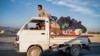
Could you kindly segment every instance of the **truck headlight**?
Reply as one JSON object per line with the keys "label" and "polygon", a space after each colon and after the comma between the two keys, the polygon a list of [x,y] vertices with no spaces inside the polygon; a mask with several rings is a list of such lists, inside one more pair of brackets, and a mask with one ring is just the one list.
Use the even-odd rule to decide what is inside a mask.
{"label": "truck headlight", "polygon": [[19,41],[19,36],[17,34],[16,39],[16,41]]}

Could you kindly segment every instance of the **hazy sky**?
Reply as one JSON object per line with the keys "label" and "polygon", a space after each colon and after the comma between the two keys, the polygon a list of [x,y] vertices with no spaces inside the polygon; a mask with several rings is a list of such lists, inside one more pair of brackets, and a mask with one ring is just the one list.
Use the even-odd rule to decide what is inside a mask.
{"label": "hazy sky", "polygon": [[27,20],[31,17],[36,17],[37,15],[37,6],[38,4],[42,4],[44,9],[47,13],[51,13],[50,14],[58,17],[63,16],[71,16],[71,18],[76,18],[74,19],[82,21],[82,24],[86,26],[89,30],[96,31],[100,31],[100,0],[0,0],[0,26],[4,26],[17,27],[21,27],[25,22]]}

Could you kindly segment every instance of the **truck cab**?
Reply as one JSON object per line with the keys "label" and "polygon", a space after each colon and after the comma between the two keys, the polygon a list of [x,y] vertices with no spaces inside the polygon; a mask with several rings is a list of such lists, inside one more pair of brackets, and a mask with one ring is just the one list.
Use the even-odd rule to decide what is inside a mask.
{"label": "truck cab", "polygon": [[76,36],[62,35],[58,34],[60,35],[51,35],[50,28],[50,19],[43,17],[33,17],[29,19],[20,29],[17,34],[16,41],[14,45],[15,45],[17,51],[20,52],[27,52],[27,56],[38,56],[44,51],[49,49],[50,48],[57,48],[59,50],[63,50],[61,51],[67,52],[66,50],[68,49],[71,55],[76,56],[74,55],[78,56],[80,53],[80,49],[84,47],[87,47],[88,46],[90,42],[88,36],[84,36],[80,35]]}

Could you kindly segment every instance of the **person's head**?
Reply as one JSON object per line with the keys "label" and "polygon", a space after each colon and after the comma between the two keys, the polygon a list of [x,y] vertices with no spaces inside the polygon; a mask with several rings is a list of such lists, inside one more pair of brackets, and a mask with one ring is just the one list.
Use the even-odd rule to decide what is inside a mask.
{"label": "person's head", "polygon": [[41,30],[45,30],[45,25],[41,25]]}
{"label": "person's head", "polygon": [[39,4],[38,6],[38,10],[41,10],[42,9],[42,5]]}

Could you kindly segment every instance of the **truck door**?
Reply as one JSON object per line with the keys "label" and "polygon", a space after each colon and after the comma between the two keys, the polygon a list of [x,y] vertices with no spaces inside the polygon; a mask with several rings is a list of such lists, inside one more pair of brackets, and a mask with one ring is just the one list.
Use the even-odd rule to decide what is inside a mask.
{"label": "truck door", "polygon": [[46,29],[46,25],[45,20],[31,20],[31,21],[27,23],[21,33],[21,37],[20,35],[21,40],[19,40],[29,45],[36,45],[34,44],[38,45],[37,44],[42,46],[44,49],[48,49],[49,48],[48,43],[48,41]]}

